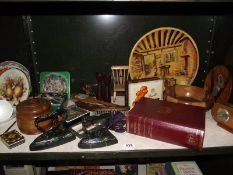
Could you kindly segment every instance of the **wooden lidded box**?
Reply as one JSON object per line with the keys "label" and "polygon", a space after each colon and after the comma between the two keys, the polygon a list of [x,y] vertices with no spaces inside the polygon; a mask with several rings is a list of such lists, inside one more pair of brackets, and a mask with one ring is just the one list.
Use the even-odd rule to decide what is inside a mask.
{"label": "wooden lidded box", "polygon": [[[51,112],[51,105],[49,101],[45,99],[39,98],[33,98],[24,101],[18,104],[16,108],[16,118],[17,124],[21,132],[25,134],[29,134],[31,135],[35,134],[39,134],[41,131],[36,128],[35,123],[34,124],[36,118],[42,115],[43,115],[47,114]],[[52,125],[52,120],[45,120],[47,121],[40,122],[39,126],[44,130],[48,130]]]}

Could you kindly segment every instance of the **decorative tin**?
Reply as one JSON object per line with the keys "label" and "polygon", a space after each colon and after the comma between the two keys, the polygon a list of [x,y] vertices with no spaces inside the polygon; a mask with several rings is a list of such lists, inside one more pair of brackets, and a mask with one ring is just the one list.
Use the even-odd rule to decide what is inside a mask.
{"label": "decorative tin", "polygon": [[199,55],[198,50],[196,44],[191,36],[187,33],[179,29],[170,27],[162,27],[151,31],[142,36],[135,45],[132,50],[130,55],[129,62],[129,72],[132,80],[139,79],[150,78],[154,77],[164,79],[175,79],[177,84],[190,85],[195,78],[198,70],[199,64]]}
{"label": "decorative tin", "polygon": [[19,145],[25,142],[25,139],[23,135],[18,132],[18,131],[14,129],[14,130],[4,133],[1,135],[0,136],[2,142],[10,149]]}
{"label": "decorative tin", "polygon": [[53,111],[60,109],[61,106],[65,100],[70,99],[70,76],[69,72],[62,71],[60,72],[41,72],[40,75],[40,89],[41,97],[42,97],[49,100],[51,102]]}
{"label": "decorative tin", "polygon": [[50,102],[52,106],[53,111],[58,110],[56,109],[60,109],[60,108],[64,103],[67,99],[67,93],[41,93],[39,97],[43,98],[50,101]]}
{"label": "decorative tin", "polygon": [[70,96],[70,73],[65,71],[60,71],[62,72],[41,72],[40,75],[40,93],[67,93],[67,97],[69,100]]}

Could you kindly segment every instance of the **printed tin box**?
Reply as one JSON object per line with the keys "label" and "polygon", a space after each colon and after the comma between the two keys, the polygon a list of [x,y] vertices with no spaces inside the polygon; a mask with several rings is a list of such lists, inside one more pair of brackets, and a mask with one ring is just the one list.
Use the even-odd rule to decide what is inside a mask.
{"label": "printed tin box", "polygon": [[60,71],[58,72],[41,72],[40,75],[40,91],[41,97],[48,99],[51,102],[53,110],[59,109],[65,100],[70,99],[70,73],[65,71]]}

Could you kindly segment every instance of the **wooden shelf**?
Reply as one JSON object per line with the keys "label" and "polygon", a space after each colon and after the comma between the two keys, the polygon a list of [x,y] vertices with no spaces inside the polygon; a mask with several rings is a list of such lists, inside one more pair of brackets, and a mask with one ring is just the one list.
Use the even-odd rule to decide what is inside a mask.
{"label": "wooden shelf", "polygon": [[[206,114],[206,128],[203,151],[198,152],[196,151],[172,144],[167,143],[127,133],[120,133],[112,132],[118,140],[118,144],[113,145],[101,148],[91,149],[79,149],[77,145],[79,140],[78,138],[73,141],[63,145],[41,151],[29,151],[29,145],[38,135],[24,135],[26,142],[23,144],[12,149],[9,149],[0,141],[0,150],[1,164],[32,164],[41,165],[52,164],[56,165],[63,164],[61,165],[70,164],[114,164],[119,161],[136,161],[141,163],[151,161],[170,161],[180,159],[184,160],[195,159],[202,157],[211,157],[232,156],[233,152],[233,146],[232,134],[225,130],[217,126],[215,121],[211,118],[210,110]],[[11,120],[0,127],[1,134],[12,122]],[[135,146],[131,148],[125,147],[126,144],[132,144]],[[18,130],[17,125],[13,128]]]}

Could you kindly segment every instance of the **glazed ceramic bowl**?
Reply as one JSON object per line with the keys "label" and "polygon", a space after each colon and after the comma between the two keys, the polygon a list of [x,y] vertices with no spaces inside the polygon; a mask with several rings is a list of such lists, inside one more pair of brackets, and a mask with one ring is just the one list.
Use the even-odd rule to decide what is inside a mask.
{"label": "glazed ceramic bowl", "polygon": [[196,87],[197,86],[181,85],[173,85],[175,86],[166,87],[164,93],[164,99],[168,101],[176,103],[180,103],[188,105],[197,106],[202,107],[206,109],[210,109],[214,102],[214,100],[212,96],[209,92],[204,90],[204,88]]}
{"label": "glazed ceramic bowl", "polygon": [[9,102],[5,100],[0,100],[0,122],[3,122],[9,120],[13,113],[13,108],[10,102]]}

